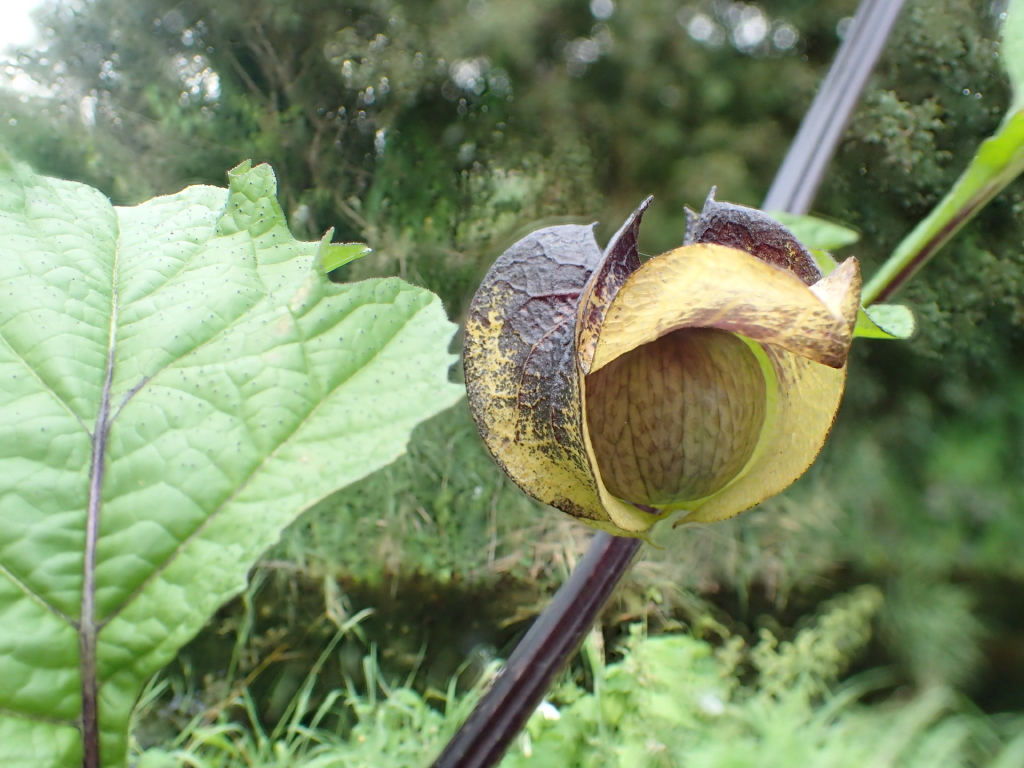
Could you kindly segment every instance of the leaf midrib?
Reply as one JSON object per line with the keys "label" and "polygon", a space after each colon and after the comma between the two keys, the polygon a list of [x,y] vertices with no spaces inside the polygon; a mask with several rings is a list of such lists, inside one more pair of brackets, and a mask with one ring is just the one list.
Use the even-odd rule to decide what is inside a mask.
{"label": "leaf midrib", "polygon": [[95,620],[95,588],[96,552],[98,541],[107,440],[110,426],[110,397],[114,374],[118,324],[118,284],[121,249],[121,232],[118,226],[111,267],[111,289],[107,360],[103,390],[92,436],[92,447],[89,494],[86,518],[81,605],[78,628],[80,656],[79,665],[81,693],[81,732],[83,751],[83,768],[99,768],[100,762],[97,663],[97,640],[98,630]]}
{"label": "leaf midrib", "polygon": [[[25,370],[37,380],[42,388],[50,394],[79,424],[92,443],[95,438],[95,428],[91,430],[64,399],[38,375],[36,371],[9,341],[0,332],[0,340],[24,366]],[[81,623],[59,609],[14,574],[0,562],[0,572],[7,576],[24,593],[77,630]],[[134,396],[152,380],[180,358],[177,358],[162,365],[153,373],[142,378],[140,382],[125,392],[121,402],[112,415],[108,415],[108,429]],[[222,337],[222,330],[189,350],[189,355]],[[269,297],[265,290],[261,299],[232,321],[232,324],[257,308]],[[110,364],[110,341],[108,336],[108,361],[106,386],[112,386],[113,369]],[[146,296],[149,297],[165,289],[173,280],[166,280]],[[91,452],[92,465],[95,466],[95,445]],[[115,252],[115,270],[119,260],[119,248]],[[106,392],[106,399],[109,407],[109,392]],[[195,252],[189,258],[190,262],[195,256]],[[96,425],[100,424],[99,414]],[[112,332],[116,338],[116,329]]]}

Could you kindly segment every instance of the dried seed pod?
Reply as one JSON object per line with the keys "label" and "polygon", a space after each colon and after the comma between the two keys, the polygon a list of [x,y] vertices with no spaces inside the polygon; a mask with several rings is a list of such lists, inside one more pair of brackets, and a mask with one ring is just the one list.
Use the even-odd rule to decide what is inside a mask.
{"label": "dried seed pod", "polygon": [[782,490],[803,473],[817,455],[832,423],[845,383],[845,366],[859,305],[860,277],[856,259],[849,259],[824,279],[805,248],[784,227],[758,211],[709,199],[702,216],[691,216],[687,245],[641,264],[635,243],[647,199],[601,253],[588,226],[559,226],[540,229],[515,244],[496,261],[473,300],[468,320],[464,355],[469,403],[482,437],[501,467],[529,494],[595,526],[619,534],[640,534],[671,511],[686,510],[688,520],[714,520],[731,516]]}

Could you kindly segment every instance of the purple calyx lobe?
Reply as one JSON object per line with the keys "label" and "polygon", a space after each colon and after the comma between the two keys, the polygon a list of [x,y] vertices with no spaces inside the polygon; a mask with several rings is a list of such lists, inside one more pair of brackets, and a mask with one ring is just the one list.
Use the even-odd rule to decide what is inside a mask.
{"label": "purple calyx lobe", "polygon": [[641,265],[637,246],[640,226],[643,215],[653,200],[650,196],[640,204],[610,241],[604,252],[600,263],[591,276],[582,294],[577,339],[579,365],[584,373],[589,373],[605,316],[615,296],[626,281]]}
{"label": "purple calyx lobe", "polygon": [[715,190],[713,187],[700,214],[687,209],[687,229],[684,244],[717,244],[746,252],[768,263],[792,272],[806,284],[812,285],[822,278],[822,273],[808,250],[797,239],[790,230],[760,210],[714,200]]}

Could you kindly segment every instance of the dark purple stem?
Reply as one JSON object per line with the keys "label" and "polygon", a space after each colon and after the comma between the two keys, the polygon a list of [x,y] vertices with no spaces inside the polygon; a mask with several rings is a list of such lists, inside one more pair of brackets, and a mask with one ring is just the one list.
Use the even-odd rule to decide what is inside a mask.
{"label": "dark purple stem", "polygon": [[433,764],[433,768],[487,768],[497,763],[543,698],[555,677],[580,646],[601,610],[638,553],[642,542],[638,539],[613,536],[600,531],[594,538],[588,550],[551,602],[521,640],[504,666],[469,717]]}
{"label": "dark purple stem", "polygon": [[[628,571],[642,544],[637,539],[617,537],[602,532],[595,536],[588,551],[522,640],[466,721],[433,764],[432,768],[489,768],[496,765],[543,698],[557,674],[571,658],[598,617],[608,598]],[[848,34],[798,132],[765,200],[764,209],[807,213],[847,123],[905,0],[863,0]]]}

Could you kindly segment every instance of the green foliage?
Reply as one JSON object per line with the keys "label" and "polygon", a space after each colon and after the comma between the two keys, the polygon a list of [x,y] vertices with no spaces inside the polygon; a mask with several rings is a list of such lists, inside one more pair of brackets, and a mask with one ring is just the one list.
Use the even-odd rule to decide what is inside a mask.
{"label": "green foliage", "polygon": [[315,501],[400,456],[414,424],[457,400],[461,389],[447,382],[449,324],[435,296],[393,279],[338,287],[313,268],[326,243],[301,243],[291,236],[275,197],[275,178],[270,168],[241,166],[230,173],[230,189],[195,187],[130,208],[114,208],[96,189],[46,177],[9,162],[0,171],[0,226],[9,245],[0,270],[0,363],[5,371],[0,420],[5,450],[0,471],[4,552],[0,561],[0,670],[0,754],[8,765],[71,766],[90,762],[89,747],[100,749],[103,766],[123,764],[128,715],[142,684],[197,632],[220,604],[244,588],[248,569],[288,523]]}
{"label": "green foliage", "polygon": [[[1003,24],[1002,59],[1006,62],[1015,96],[997,133],[984,141],[961,176],[939,204],[900,243],[890,257],[864,288],[864,304],[871,304],[880,297],[890,295],[912,277],[957,231],[1024,170],[1024,72],[1017,58],[1024,53],[1024,23],[1017,17],[1024,17],[1024,2],[1016,0],[1008,4],[1007,19]],[[914,159],[914,167],[919,166],[924,157]]]}
{"label": "green foliage", "polygon": [[915,680],[924,685],[939,683],[961,685],[969,681],[981,661],[980,643],[986,632],[976,615],[973,595],[961,586],[932,582],[927,579],[905,577],[891,588],[884,624],[905,664],[909,667]]}
{"label": "green foliage", "polygon": [[[793,640],[781,643],[766,629],[752,648],[735,636],[717,647],[684,633],[647,637],[638,624],[632,627],[620,661],[605,664],[598,634],[587,642],[591,684],[587,688],[572,678],[563,681],[534,715],[501,766],[719,766],[894,766],[985,766],[1002,768],[1021,754],[1024,732],[1019,722],[1004,723],[978,715],[945,688],[933,688],[910,700],[896,698],[869,708],[856,702],[862,696],[885,685],[885,675],[865,674],[836,687],[836,682],[870,637],[870,621],[881,604],[879,591],[867,586],[834,600],[816,622],[799,632]],[[300,692],[290,718],[268,734],[243,691],[232,701],[246,726],[217,714],[212,722],[199,715],[174,742],[137,749],[140,768],[200,765],[220,768],[286,766],[297,768],[388,766],[417,768],[427,763],[466,714],[488,677],[461,700],[449,689],[443,713],[432,708],[422,696],[406,686],[388,687],[375,674],[369,658],[370,693],[338,692],[316,707]],[[156,716],[155,697],[139,713],[142,720]],[[344,714],[333,727],[325,725],[331,713]]]}
{"label": "green foliage", "polygon": [[314,238],[333,225],[341,239],[365,240],[386,260],[352,267],[357,278],[386,270],[436,289],[456,314],[501,246],[536,219],[568,215],[617,222],[652,190],[663,203],[648,222],[648,250],[660,252],[679,243],[684,226],[683,203],[697,204],[716,183],[723,198],[755,205],[835,48],[835,24],[853,9],[852,0],[778,2],[767,20],[799,31],[799,44],[781,49],[769,39],[750,51],[696,43],[685,32],[696,10],[712,14],[726,31],[733,22],[707,4],[635,3],[601,22],[579,0],[494,0],[469,9],[462,0],[403,3],[258,0],[252,3],[98,0],[84,5],[64,1],[42,18],[53,42],[47,51],[25,51],[17,64],[54,94],[46,99],[6,100],[0,136],[37,167],[74,174],[125,203],[178,188],[187,181],[217,182],[214,171],[251,157],[277,168],[284,206],[297,233]]}
{"label": "green foliage", "polygon": [[565,537],[571,524],[522,494],[492,461],[482,446],[464,401],[416,429],[406,454],[391,465],[321,502],[283,533],[281,541],[267,557],[294,563],[315,579],[325,575],[381,585],[393,579],[427,576],[443,584],[452,579],[467,585],[494,583],[502,573],[512,574],[519,580],[562,578],[564,571],[556,567],[557,555],[537,559],[538,547],[553,549],[559,537]]}
{"label": "green foliage", "polygon": [[[340,240],[366,240],[375,254],[337,270],[349,279],[395,273],[439,291],[456,316],[489,264],[520,229],[557,216],[616,223],[650,192],[656,196],[640,247],[653,254],[681,242],[684,204],[699,205],[715,183],[721,198],[757,205],[838,43],[837,23],[855,10],[855,0],[775,0],[761,4],[773,23],[788,23],[799,33],[796,46],[743,51],[731,44],[724,3],[619,2],[611,19],[595,20],[582,0],[490,0],[479,19],[462,0],[407,3],[254,0],[248,3],[97,0],[84,4],[64,3],[46,18],[53,45],[17,62],[54,93],[49,98],[0,94],[0,136],[14,153],[44,169],[91,183],[124,204],[197,181],[220,183],[220,170],[251,156],[278,169],[283,207],[297,236],[314,240],[333,225]],[[664,550],[648,549],[614,614],[672,622],[704,599],[716,602],[734,623],[753,622],[762,612],[807,611],[823,596],[852,581],[875,581],[890,593],[881,636],[906,680],[976,685],[985,681],[968,673],[978,657],[996,670],[1002,706],[1021,708],[1015,656],[1024,514],[1020,485],[1024,302],[1024,187],[1019,180],[1007,186],[900,295],[920,320],[912,342],[855,346],[847,394],[832,440],[811,475],[786,495],[728,522],[657,533]],[[575,527],[518,495],[491,464],[461,405],[416,429],[408,455],[322,503],[287,530],[269,558],[314,576],[299,584],[361,583],[376,604],[437,583],[491,590],[502,616],[523,616],[507,595],[539,594],[557,585],[588,540]],[[998,47],[998,20],[983,0],[910,0],[827,178],[816,214],[854,227],[862,237],[852,248],[868,276],[951,189],[984,138],[996,133],[1013,97],[1003,65],[1020,61]],[[688,26],[700,12],[726,33],[722,46],[688,37]],[[289,589],[282,589],[274,615],[306,620]],[[406,635],[384,628],[372,636],[385,653]],[[452,656],[474,647],[476,628],[467,627]],[[584,41],[597,43],[597,60],[585,63],[578,54]],[[321,612],[324,595],[296,591]],[[203,632],[215,639],[221,621]]]}
{"label": "green foliage", "polygon": [[[438,291],[456,316],[496,253],[536,219],[570,215],[616,223],[650,192],[658,200],[646,218],[643,250],[656,253],[678,244],[684,229],[683,205],[700,203],[714,183],[723,199],[756,205],[837,44],[836,24],[856,7],[853,0],[777,0],[766,10],[768,22],[797,32],[795,45],[781,49],[769,38],[751,49],[701,42],[686,33],[698,13],[727,38],[733,24],[723,4],[634,2],[599,21],[577,0],[492,1],[469,8],[460,0],[411,3],[260,0],[250,3],[99,0],[82,6],[65,1],[43,19],[53,42],[48,51],[24,52],[17,64],[51,92],[48,98],[3,96],[0,137],[37,166],[90,182],[125,203],[199,180],[217,183],[216,171],[252,156],[277,168],[285,208],[295,231],[312,239],[333,225],[341,238],[367,241],[379,255],[345,268],[351,279],[393,273]],[[995,133],[1012,97],[996,44],[998,20],[980,0],[911,0],[832,171],[818,209],[830,218],[852,223],[864,236],[857,253],[868,268],[879,263],[949,190],[984,136]],[[905,294],[929,316],[916,348],[980,354],[992,348],[991,332],[980,320],[994,312],[1017,323],[1020,245],[1024,237],[1017,184],[949,246],[948,261]]]}
{"label": "green foliage", "polygon": [[[560,706],[557,718],[542,709],[530,723],[527,742],[502,765],[582,766],[591,764],[688,766],[721,765],[867,765],[877,743],[858,731],[856,713],[842,711],[859,695],[855,686],[821,706],[818,697],[825,693],[870,637],[870,619],[882,604],[879,592],[868,586],[837,600],[815,625],[800,632],[792,641],[780,644],[771,632],[763,629],[759,642],[750,649],[737,637],[717,649],[684,634],[647,638],[634,626],[624,661],[604,667],[596,653],[590,654],[594,680],[592,695],[570,682],[555,690],[551,700]],[[752,672],[756,673],[752,682],[739,682]]]}

